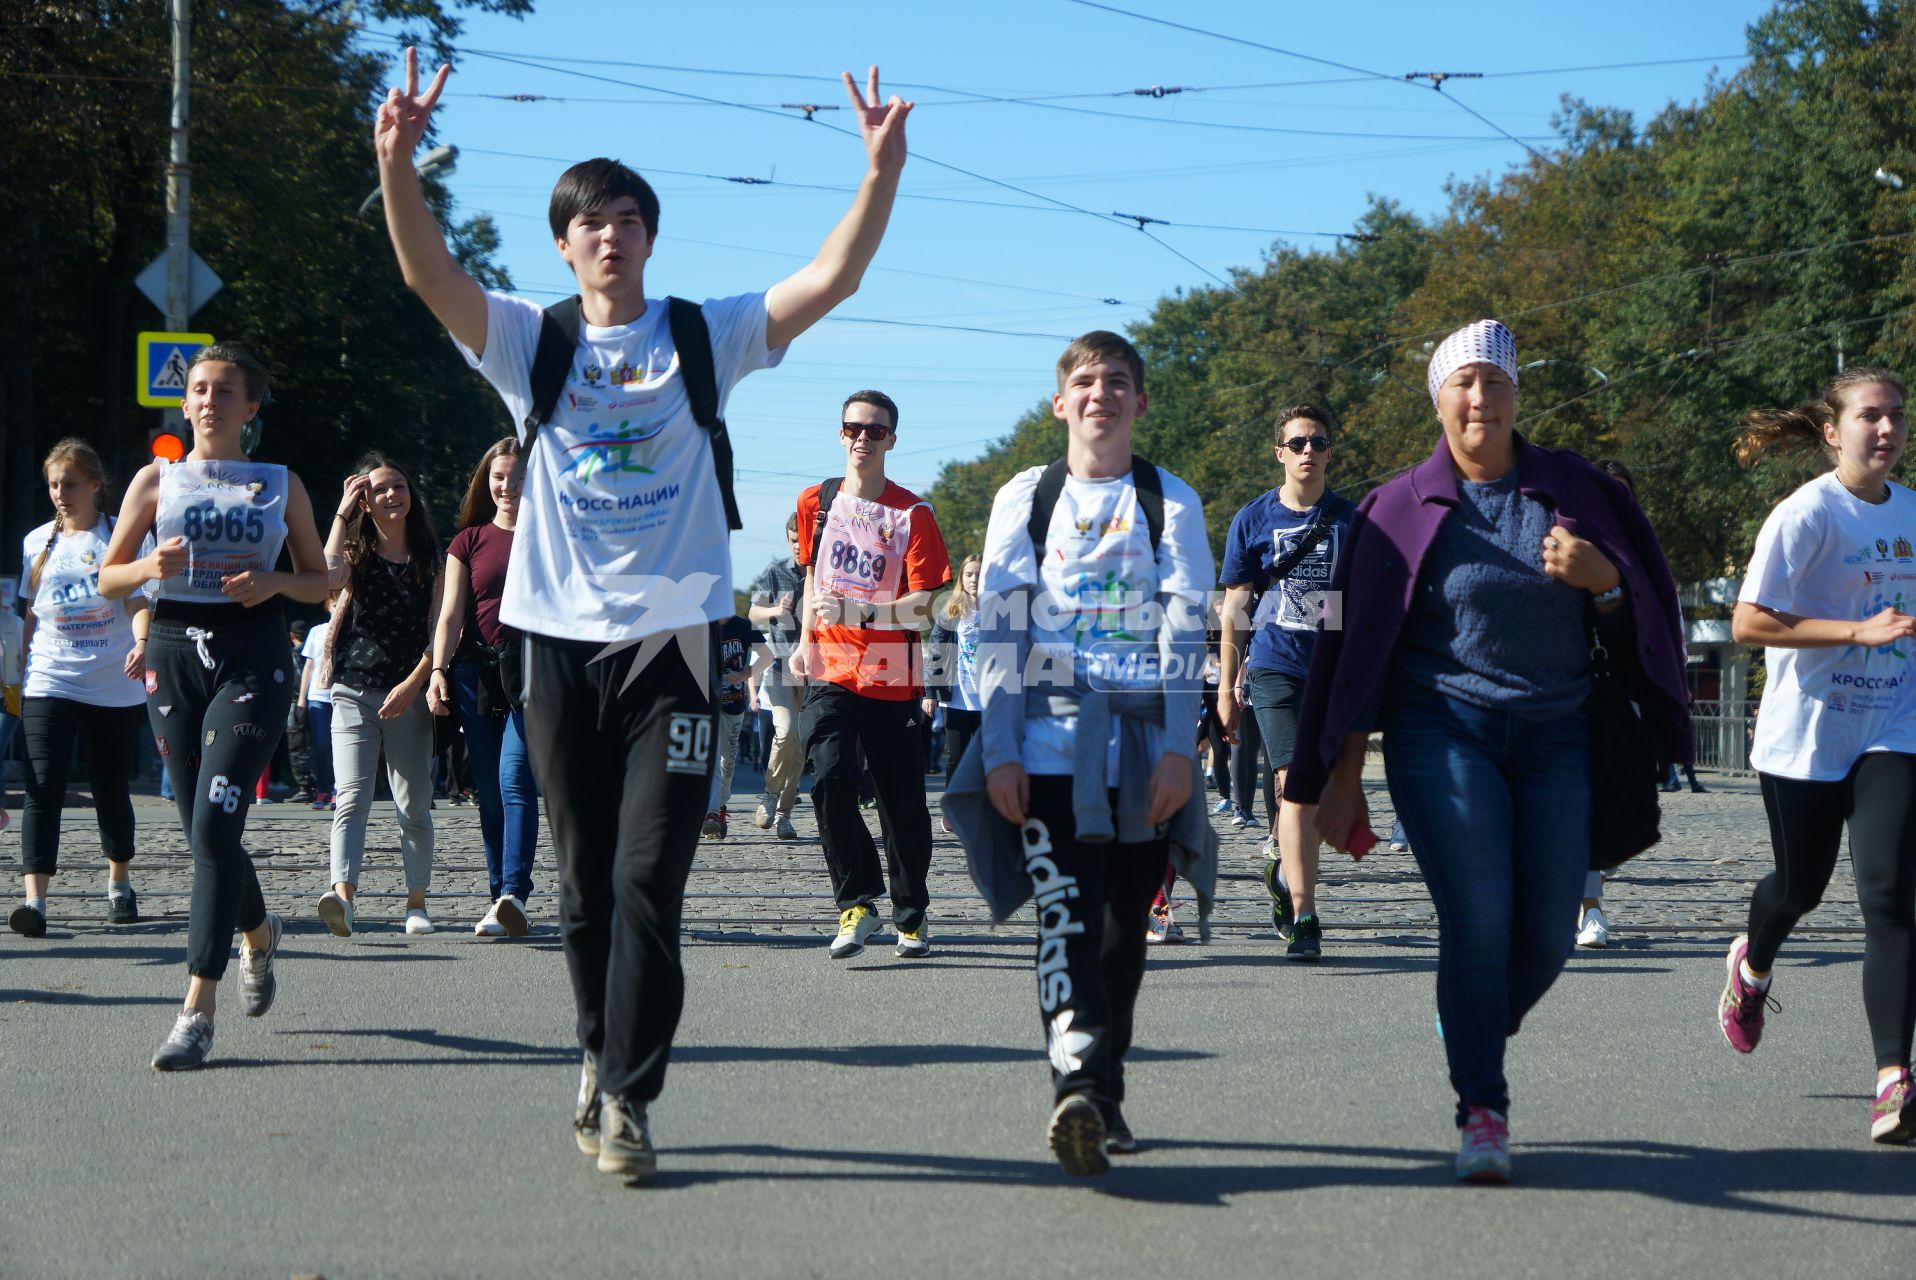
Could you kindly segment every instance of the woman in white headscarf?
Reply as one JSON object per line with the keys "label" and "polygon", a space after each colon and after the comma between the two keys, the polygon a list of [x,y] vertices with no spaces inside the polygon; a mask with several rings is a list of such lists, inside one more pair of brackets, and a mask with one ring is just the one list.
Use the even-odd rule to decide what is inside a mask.
{"label": "woman in white headscarf", "polygon": [[1674,584],[1650,525],[1625,487],[1576,454],[1534,446],[1515,431],[1518,368],[1514,338],[1501,323],[1485,319],[1452,334],[1433,354],[1427,380],[1443,433],[1430,459],[1369,494],[1360,505],[1331,586],[1343,603],[1342,628],[1321,633],[1308,675],[1285,799],[1318,806],[1317,828],[1333,847],[1363,853],[1370,823],[1361,778],[1368,731],[1382,728],[1390,794],[1438,913],[1438,1001],[1461,1135],[1458,1178],[1501,1183],[1510,1177],[1505,1042],[1557,978],[1571,948],[1568,930],[1590,862],[1591,762],[1587,715],[1593,622],[1619,656],[1635,650],[1633,695],[1678,761],[1691,757]]}

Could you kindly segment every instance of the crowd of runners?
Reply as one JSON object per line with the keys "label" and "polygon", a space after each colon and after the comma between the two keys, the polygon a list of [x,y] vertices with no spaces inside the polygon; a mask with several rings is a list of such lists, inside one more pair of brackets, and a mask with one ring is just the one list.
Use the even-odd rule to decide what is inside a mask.
{"label": "crowd of runners", "polygon": [[[1173,888],[1186,881],[1202,927],[1216,882],[1216,820],[1255,824],[1259,758],[1268,765],[1266,885],[1289,958],[1320,957],[1319,849],[1362,855],[1374,842],[1363,775],[1368,744],[1380,734],[1398,847],[1409,848],[1438,911],[1437,1014],[1455,1092],[1459,1178],[1500,1183],[1510,1174],[1505,1046],[1580,943],[1607,942],[1594,849],[1593,663],[1621,674],[1662,771],[1694,763],[1675,581],[1626,475],[1517,433],[1517,340],[1494,319],[1466,325],[1434,348],[1427,376],[1438,436],[1430,457],[1352,502],[1332,487],[1338,424],[1325,406],[1297,403],[1274,414],[1269,490],[1232,515],[1216,562],[1201,494],[1132,450],[1149,399],[1140,352],[1117,333],[1086,333],[1055,361],[1060,458],[1015,474],[996,494],[982,545],[954,561],[931,505],[886,474],[902,413],[883,391],[854,391],[839,413],[843,472],[796,491],[783,522],[790,553],[765,567],[736,615],[728,534],[739,526],[724,405],[741,377],[779,364],[791,343],[856,290],[892,215],[911,105],[844,77],[868,161],[850,208],[807,266],[763,292],[693,304],[643,293],[660,207],[644,179],[613,159],[573,165],[551,193],[550,229],[579,294],[550,308],[482,288],[450,253],[411,164],[448,72],[422,90],[410,51],[406,81],[379,108],[375,140],[389,234],[405,277],[521,426],[478,456],[454,535],[444,548],[400,458],[369,453],[345,480],[324,531],[300,476],[252,458],[269,372],[237,342],[202,348],[184,389],[190,453],[140,470],[111,511],[103,466],[83,440],[61,441],[43,467],[55,516],[24,541],[24,632],[0,628],[6,670],[30,762],[14,933],[42,936],[75,742],[91,779],[112,923],[138,920],[129,777],[143,709],[194,858],[185,1003],[151,1062],[167,1072],[205,1063],[237,932],[241,1011],[258,1018],[274,1005],[282,921],[267,909],[243,838],[250,802],[289,723],[322,740],[333,812],[329,869],[312,911],[335,934],[350,936],[379,761],[397,811],[409,934],[430,933],[434,717],[456,718],[473,765],[490,892],[477,934],[524,936],[543,809],[582,1058],[573,1136],[602,1171],[644,1180],[656,1166],[650,1131],[685,996],[678,941],[685,883],[700,841],[729,838],[732,784],[746,710],[765,706],[774,722],[754,824],[787,840],[805,772],[837,919],[827,953],[851,958],[887,930],[899,957],[933,956],[924,725],[942,720],[948,761],[942,812],[995,919],[1034,912],[1036,1004],[1053,1083],[1046,1142],[1066,1172],[1092,1176],[1138,1145],[1124,1115],[1126,1061],[1149,940],[1174,937]],[[1727,956],[1717,1024],[1737,1052],[1756,1050],[1775,1000],[1772,967],[1793,926],[1820,901],[1847,827],[1866,927],[1863,996],[1877,1072],[1871,1138],[1916,1138],[1909,1065],[1916,1000],[1916,619],[1900,608],[1916,575],[1916,494],[1889,479],[1905,448],[1904,382],[1888,371],[1850,368],[1807,405],[1750,413],[1736,451],[1819,450],[1832,466],[1773,510],[1752,551],[1732,630],[1769,657],[1754,749],[1776,857]],[[289,631],[281,602],[329,606],[325,625]],[[1204,740],[1225,796],[1212,811],[1199,759]]]}

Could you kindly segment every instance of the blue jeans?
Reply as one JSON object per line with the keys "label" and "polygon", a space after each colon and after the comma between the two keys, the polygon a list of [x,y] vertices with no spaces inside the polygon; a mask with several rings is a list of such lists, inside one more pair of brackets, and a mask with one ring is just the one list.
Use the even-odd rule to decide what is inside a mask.
{"label": "blue jeans", "polygon": [[523,713],[516,711],[505,717],[480,715],[478,697],[482,676],[479,665],[461,662],[453,668],[453,702],[466,739],[479,806],[491,899],[511,895],[525,903],[532,889],[532,870],[537,843],[538,793],[526,749]]}
{"label": "blue jeans", "polygon": [[331,728],[333,707],[330,701],[309,701],[306,710],[308,735],[316,794],[331,795],[335,788]]}
{"label": "blue jeans", "polygon": [[1439,924],[1438,1006],[1460,1126],[1470,1105],[1509,1113],[1509,1094],[1504,1065],[1506,1039],[1555,981],[1570,953],[1578,905],[1588,867],[1590,813],[1588,726],[1581,710],[1549,721],[1533,721],[1422,689],[1400,689],[1387,700],[1382,723],[1389,791],[1434,902]]}

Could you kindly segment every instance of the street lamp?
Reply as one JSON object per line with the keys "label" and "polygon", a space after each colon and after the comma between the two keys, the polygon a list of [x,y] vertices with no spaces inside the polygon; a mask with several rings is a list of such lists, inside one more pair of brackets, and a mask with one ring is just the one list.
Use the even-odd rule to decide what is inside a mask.
{"label": "street lamp", "polygon": [[1905,184],[1904,179],[1898,174],[1879,165],[1872,175],[1874,181],[1879,185],[1891,190],[1902,190]]}
{"label": "street lamp", "polygon": [[[455,170],[458,153],[456,146],[444,145],[432,149],[419,159],[415,166],[416,173],[421,177],[450,174]],[[383,192],[381,188],[375,188],[358,207],[357,215],[363,217],[382,200]]]}

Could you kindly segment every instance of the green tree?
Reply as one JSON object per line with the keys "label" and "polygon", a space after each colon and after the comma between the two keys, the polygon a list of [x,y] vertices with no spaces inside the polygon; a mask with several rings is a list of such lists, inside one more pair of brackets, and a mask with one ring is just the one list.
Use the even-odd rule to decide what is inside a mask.
{"label": "green tree", "polygon": [[[495,397],[468,372],[429,314],[403,286],[379,219],[357,217],[357,205],[378,184],[370,143],[372,105],[384,89],[385,62],[355,44],[357,30],[326,5],[310,10],[266,0],[229,0],[200,8],[193,36],[192,134],[193,246],[226,284],[192,319],[193,327],[252,344],[275,375],[260,458],[287,463],[305,478],[323,512],[357,453],[378,443],[412,467],[437,515],[448,520],[478,454],[509,427]],[[56,439],[74,433],[92,440],[121,482],[146,460],[147,428],[159,420],[131,396],[133,335],[164,323],[132,279],[163,247],[170,53],[165,7],[123,0],[46,0],[0,46],[0,124],[12,156],[42,158],[10,169],[33,180],[0,182],[0,216],[12,231],[0,254],[10,287],[0,309],[0,437],[4,437],[4,535],[10,548],[45,514],[37,462]],[[508,283],[492,262],[497,233],[483,218],[450,226],[455,251],[488,284]],[[358,16],[399,16],[443,42],[457,32],[456,0],[360,7]],[[431,193],[444,221],[451,213],[444,190]],[[524,13],[524,0],[482,6]]]}

